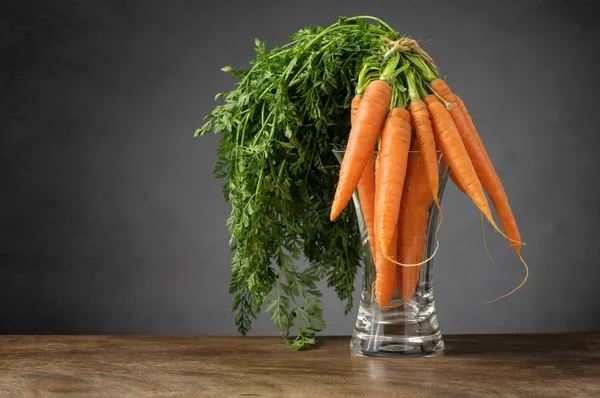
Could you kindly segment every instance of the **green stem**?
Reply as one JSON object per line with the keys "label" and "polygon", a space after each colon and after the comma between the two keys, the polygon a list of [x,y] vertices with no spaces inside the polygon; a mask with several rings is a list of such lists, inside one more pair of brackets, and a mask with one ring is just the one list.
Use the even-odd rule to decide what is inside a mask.
{"label": "green stem", "polygon": [[424,98],[428,93],[426,89],[424,87],[423,81],[421,75],[417,74],[416,77],[415,82],[421,98]]}
{"label": "green stem", "polygon": [[[376,17],[372,16],[365,15],[363,16],[357,16],[346,18],[342,21],[349,21],[361,19],[368,19],[376,22],[380,25],[384,27],[389,31],[393,33],[399,33],[382,20]],[[374,27],[370,29],[374,29],[381,30]],[[336,23],[339,24],[339,22]]]}
{"label": "green stem", "polygon": [[275,82],[273,82],[263,91],[257,99],[256,102],[260,101],[263,97],[265,95],[272,90],[275,86]]}
{"label": "green stem", "polygon": [[286,165],[287,159],[284,159],[281,164],[278,174],[278,178],[281,178],[283,174],[283,171]]}
{"label": "green stem", "polygon": [[246,131],[249,120],[252,116],[253,116],[255,107],[250,107],[248,111],[244,117],[244,121],[241,131],[242,129],[242,139],[241,143],[238,139],[239,139],[239,135],[240,129],[236,129],[236,154],[239,147],[244,145],[243,141],[245,136],[245,131]]}
{"label": "green stem", "polygon": [[394,78],[394,73],[396,69],[400,59],[400,55],[396,52],[390,59],[387,64],[383,70],[379,79],[387,82],[391,85]]}
{"label": "green stem", "polygon": [[428,82],[429,82],[439,77],[437,73],[433,67],[420,55],[411,54],[407,55],[413,65],[420,73],[426,80]]}
{"label": "green stem", "polygon": [[393,103],[395,107],[404,108],[406,108],[408,104],[407,96],[407,92],[405,89],[404,91],[396,87],[395,92],[397,92],[396,100]]}
{"label": "green stem", "polygon": [[369,72],[374,71],[379,71],[379,65],[374,63],[366,63],[361,70],[356,88],[356,95],[362,95],[364,92],[368,84],[373,79],[369,77]]}
{"label": "green stem", "polygon": [[357,28],[355,27],[358,25],[339,25],[339,23],[336,23],[326,28],[314,37],[304,48],[304,50],[308,49],[312,45],[319,39],[327,33],[338,30],[343,29]]}
{"label": "green stem", "polygon": [[[259,176],[256,188],[254,193],[247,201],[245,207],[244,205],[243,213],[246,213],[248,207],[252,202],[252,201],[258,194],[260,190],[263,178],[263,174],[264,168],[262,168],[259,173]],[[254,219],[253,217],[252,222],[253,224]]]}
{"label": "green stem", "polygon": [[[274,116],[274,112],[270,111],[265,121],[261,123],[262,125],[261,129],[257,132],[252,143],[252,145],[256,145],[260,137],[268,123],[271,117]],[[272,123],[272,128],[274,128],[275,124],[276,123]],[[272,136],[272,132],[271,131],[270,137]]]}
{"label": "green stem", "polygon": [[410,67],[410,62],[407,61],[399,68],[394,71],[390,78],[392,80],[396,79],[398,76],[408,68]]}
{"label": "green stem", "polygon": [[406,79],[408,87],[408,93],[410,100],[415,100],[420,98],[421,97],[418,90],[415,75],[414,69],[413,68],[409,68],[406,73]]}

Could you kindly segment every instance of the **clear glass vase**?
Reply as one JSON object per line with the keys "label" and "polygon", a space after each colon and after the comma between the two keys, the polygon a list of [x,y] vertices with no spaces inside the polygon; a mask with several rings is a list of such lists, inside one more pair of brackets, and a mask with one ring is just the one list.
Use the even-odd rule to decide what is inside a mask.
{"label": "clear glass vase", "polygon": [[[363,245],[364,266],[362,291],[358,313],[350,345],[353,354],[383,357],[425,357],[443,355],[444,344],[436,314],[433,285],[433,259],[420,266],[418,270],[418,280],[413,294],[403,300],[397,288],[390,305],[383,310],[375,299],[374,291],[376,272],[375,263],[361,206],[358,190],[352,196]],[[438,213],[437,205],[433,204],[429,207],[423,254],[418,262],[428,259],[436,248],[435,232],[438,225]],[[441,166],[441,153],[438,153],[439,199],[440,204],[450,168]],[[345,152],[334,150],[335,157],[341,163]],[[409,157],[418,156],[420,152],[410,151]]]}

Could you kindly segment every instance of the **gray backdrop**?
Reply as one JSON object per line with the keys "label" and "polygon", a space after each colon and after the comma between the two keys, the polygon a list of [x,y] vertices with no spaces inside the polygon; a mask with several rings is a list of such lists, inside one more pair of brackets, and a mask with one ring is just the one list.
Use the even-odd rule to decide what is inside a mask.
{"label": "gray backdrop", "polygon": [[[433,45],[424,44],[452,86],[466,101],[506,188],[525,241],[524,256],[531,268],[531,279],[521,291],[491,306],[483,303],[512,289],[524,276],[523,268],[507,243],[487,225],[488,247],[499,268],[497,272],[484,250],[479,212],[455,187],[448,188],[444,201],[445,219],[439,237],[441,248],[435,262],[437,306],[443,333],[490,333],[587,331],[600,329],[599,246],[600,194],[597,184],[600,113],[598,6],[592,1],[327,1],[215,2],[209,6],[199,1],[0,1],[0,129],[0,333],[237,334],[230,315],[228,238],[225,223],[230,208],[221,198],[221,182],[211,177],[219,136],[191,138],[212,106],[215,93],[232,89],[233,79],[219,70],[223,66],[244,67],[252,57],[254,37],[272,46],[284,44],[291,33],[308,24],[331,24],[338,16],[375,15],[414,38],[436,40]],[[343,317],[343,305],[329,289],[323,301],[329,334],[351,334],[357,309]],[[277,334],[266,315],[255,322],[252,334]]]}

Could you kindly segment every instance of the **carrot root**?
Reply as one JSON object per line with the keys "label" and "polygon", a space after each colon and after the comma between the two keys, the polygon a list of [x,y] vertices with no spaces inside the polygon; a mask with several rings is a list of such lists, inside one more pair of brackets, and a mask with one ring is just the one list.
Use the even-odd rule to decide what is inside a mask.
{"label": "carrot root", "polygon": [[437,239],[437,235],[441,227],[443,220],[443,211],[442,211],[440,203],[437,197],[435,197],[434,200],[434,202],[436,206],[439,213],[440,217],[438,224],[436,228],[436,233],[435,231],[434,239]]}
{"label": "carrot root", "polygon": [[487,244],[485,231],[485,227],[483,215],[482,213],[481,218],[482,234],[484,246],[486,252],[489,258],[493,264],[497,272],[499,273],[499,270],[488,249]]}
{"label": "carrot root", "polygon": [[491,301],[485,302],[485,304],[489,304],[494,303],[500,300],[509,296],[518,290],[525,284],[528,279],[529,275],[529,268],[527,264],[523,258],[519,253],[518,256],[525,268],[526,274],[522,282],[516,287],[508,293],[501,296]]}
{"label": "carrot root", "polygon": [[401,263],[392,259],[392,258],[388,257],[384,255],[385,258],[389,261],[398,265],[405,267],[415,267],[420,266],[428,262],[434,258],[439,248],[439,241],[436,241],[436,247],[432,255],[428,258],[418,263]]}

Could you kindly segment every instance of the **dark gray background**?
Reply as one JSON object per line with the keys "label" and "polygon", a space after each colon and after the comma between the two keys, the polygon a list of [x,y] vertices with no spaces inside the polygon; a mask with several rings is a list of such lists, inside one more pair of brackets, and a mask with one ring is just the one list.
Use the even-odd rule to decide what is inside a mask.
{"label": "dark gray background", "polygon": [[[443,333],[558,332],[600,330],[599,198],[598,184],[600,131],[599,30],[595,25],[599,15],[596,1],[326,1],[214,2],[211,6],[199,1],[0,1],[0,237],[0,333],[236,334],[230,313],[228,237],[225,224],[230,207],[221,199],[221,182],[211,177],[219,136],[191,138],[212,106],[215,93],[232,89],[234,80],[219,70],[223,66],[244,67],[252,57],[254,37],[272,46],[284,44],[291,33],[308,24],[331,24],[340,15],[377,15],[405,34],[436,42],[425,46],[453,87],[466,101],[506,188],[525,241],[524,256],[531,268],[531,278],[522,290],[492,306],[483,303],[512,289],[524,277],[523,267],[504,240],[487,225],[488,246],[498,266],[498,273],[484,250],[479,212],[454,186],[445,191],[445,219],[439,237],[442,246],[435,261],[437,306]],[[323,301],[329,334],[351,334],[356,312],[343,316],[343,305],[329,289]],[[277,334],[277,330],[264,315],[255,324],[252,334]]]}

